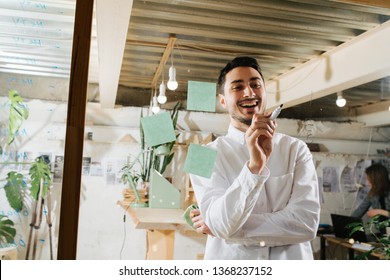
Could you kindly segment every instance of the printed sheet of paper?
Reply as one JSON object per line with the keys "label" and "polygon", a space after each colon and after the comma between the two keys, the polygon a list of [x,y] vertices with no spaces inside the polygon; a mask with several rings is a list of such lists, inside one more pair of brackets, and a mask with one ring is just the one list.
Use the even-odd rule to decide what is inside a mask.
{"label": "printed sheet of paper", "polygon": [[148,146],[151,147],[161,144],[168,143],[176,140],[176,137],[174,129],[172,120],[168,112],[163,112],[158,114],[141,118],[141,122],[145,137],[145,140]]}
{"label": "printed sheet of paper", "polygon": [[187,111],[188,110],[200,111],[215,112],[216,102],[216,83],[201,82],[193,81],[188,81]]}
{"label": "printed sheet of paper", "polygon": [[188,152],[184,166],[184,171],[190,173],[201,176],[206,178],[210,178],[214,167],[217,155],[217,151],[210,148],[205,147],[198,144],[191,143],[189,147]]}

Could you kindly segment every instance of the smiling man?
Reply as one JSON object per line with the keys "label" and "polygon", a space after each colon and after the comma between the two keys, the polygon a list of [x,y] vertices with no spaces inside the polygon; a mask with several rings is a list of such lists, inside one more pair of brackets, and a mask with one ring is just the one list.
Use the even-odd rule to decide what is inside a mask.
{"label": "smiling man", "polygon": [[220,104],[229,111],[230,125],[227,135],[219,138],[209,144],[210,148],[217,150],[217,159],[210,179],[191,174],[191,179],[200,210],[192,210],[194,225],[198,232],[209,234],[206,246],[205,259],[313,259],[310,241],[315,237],[318,225],[320,208],[317,177],[311,154],[305,143],[295,138],[276,132],[276,121],[270,119],[271,112],[265,112],[266,104],[266,92],[264,79],[256,59],[249,57],[237,57],[226,65],[221,71],[218,81]]}

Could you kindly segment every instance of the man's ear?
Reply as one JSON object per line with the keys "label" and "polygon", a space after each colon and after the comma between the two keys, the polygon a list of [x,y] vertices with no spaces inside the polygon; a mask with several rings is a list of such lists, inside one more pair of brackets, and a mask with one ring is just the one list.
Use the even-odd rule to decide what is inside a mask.
{"label": "man's ear", "polygon": [[226,109],[226,103],[225,96],[221,94],[218,94],[219,101],[222,107]]}

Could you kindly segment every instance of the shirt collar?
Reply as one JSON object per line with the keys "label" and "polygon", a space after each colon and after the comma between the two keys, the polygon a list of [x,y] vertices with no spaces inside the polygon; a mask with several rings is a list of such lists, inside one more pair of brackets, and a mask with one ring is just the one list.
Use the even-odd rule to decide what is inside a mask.
{"label": "shirt collar", "polygon": [[245,142],[245,133],[241,131],[236,128],[231,124],[230,123],[228,130],[228,132],[227,137],[228,137],[240,143],[240,144],[244,144]]}

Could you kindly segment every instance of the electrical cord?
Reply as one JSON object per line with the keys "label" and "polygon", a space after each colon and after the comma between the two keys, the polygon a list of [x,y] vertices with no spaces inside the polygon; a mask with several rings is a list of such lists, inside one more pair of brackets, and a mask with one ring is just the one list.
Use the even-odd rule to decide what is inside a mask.
{"label": "electrical cord", "polygon": [[126,215],[127,211],[130,206],[130,202],[129,204],[125,209],[123,217],[123,224],[124,234],[122,243],[119,256],[120,260],[122,260],[122,253],[125,246],[126,238],[127,234],[126,227]]}

